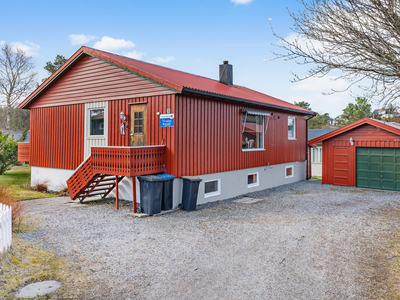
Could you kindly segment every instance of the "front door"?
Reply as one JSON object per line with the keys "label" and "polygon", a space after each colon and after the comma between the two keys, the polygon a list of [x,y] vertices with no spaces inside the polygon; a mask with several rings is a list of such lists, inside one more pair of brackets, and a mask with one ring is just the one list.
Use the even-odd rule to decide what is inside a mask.
{"label": "front door", "polygon": [[135,104],[131,106],[131,124],[130,128],[131,128],[130,134],[131,138],[131,146],[147,146],[147,104]]}
{"label": "front door", "polygon": [[334,158],[333,181],[333,185],[349,186],[349,178],[348,174],[349,170],[349,154],[348,156],[349,148],[347,147],[334,147]]}

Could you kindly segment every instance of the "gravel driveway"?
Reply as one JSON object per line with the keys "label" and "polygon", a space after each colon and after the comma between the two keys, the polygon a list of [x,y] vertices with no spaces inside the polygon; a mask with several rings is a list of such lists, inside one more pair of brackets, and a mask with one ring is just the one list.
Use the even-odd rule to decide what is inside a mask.
{"label": "gravel driveway", "polygon": [[199,206],[195,212],[180,211],[165,215],[147,218],[134,218],[127,215],[131,208],[126,207],[116,212],[111,204],[85,205],[40,214],[42,228],[47,233],[41,236],[41,240],[72,260],[79,262],[83,273],[88,274],[91,284],[80,292],[83,299],[366,299],[395,296],[396,291],[390,288],[390,273],[396,258],[392,253],[393,238],[400,225],[397,209],[400,205],[399,193],[366,190],[323,185],[318,180],[292,184],[248,195],[261,200],[252,204],[237,203],[232,199]]}

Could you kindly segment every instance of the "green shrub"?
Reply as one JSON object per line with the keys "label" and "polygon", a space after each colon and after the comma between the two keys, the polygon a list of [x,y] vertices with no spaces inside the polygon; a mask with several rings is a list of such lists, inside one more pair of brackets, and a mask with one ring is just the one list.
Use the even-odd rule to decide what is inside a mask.
{"label": "green shrub", "polygon": [[10,133],[4,134],[0,131],[0,175],[5,174],[3,173],[11,169],[11,167],[17,163],[18,147],[18,142],[22,142],[26,139],[27,131],[25,130],[19,140],[14,140],[14,136],[9,134]]}

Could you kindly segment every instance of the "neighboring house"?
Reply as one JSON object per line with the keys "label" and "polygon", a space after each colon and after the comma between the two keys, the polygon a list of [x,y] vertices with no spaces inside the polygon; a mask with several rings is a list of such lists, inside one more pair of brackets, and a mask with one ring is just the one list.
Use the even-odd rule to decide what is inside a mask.
{"label": "neighboring house", "polygon": [[368,118],[364,118],[336,130],[325,134],[309,141],[309,146],[314,145],[322,142],[323,147],[322,174],[322,183],[345,186],[353,186],[378,189],[400,191],[400,125],[392,123]]}
{"label": "neighboring house", "polygon": [[399,114],[396,108],[394,109],[386,109],[383,108],[379,109],[375,109],[373,112],[373,116],[374,118],[383,119],[387,119],[397,117]]}
{"label": "neighboring house", "polygon": [[175,176],[174,185],[174,207],[181,202],[182,176],[199,176],[202,180],[199,190],[198,203],[202,203],[219,200],[300,180],[306,179],[306,117],[315,113],[286,102],[238,85],[233,85],[232,65],[225,62],[220,67],[220,81],[206,78],[82,46],[66,63],[25,100],[20,104],[20,108],[31,110],[31,143],[20,144],[20,160],[28,160],[32,168],[32,182],[47,180],[50,188],[54,189],[68,181],[71,199],[82,199],[89,194],[106,196],[120,181],[118,193],[120,198],[131,200],[138,196],[136,177],[140,175],[162,173],[165,167],[166,172]]}
{"label": "neighboring house", "polygon": [[[309,149],[311,157],[311,175],[314,176],[322,176],[322,142],[318,143],[313,147],[310,147]],[[322,129],[308,129],[308,141],[312,140],[316,138],[332,131],[336,130],[338,128],[326,128]]]}

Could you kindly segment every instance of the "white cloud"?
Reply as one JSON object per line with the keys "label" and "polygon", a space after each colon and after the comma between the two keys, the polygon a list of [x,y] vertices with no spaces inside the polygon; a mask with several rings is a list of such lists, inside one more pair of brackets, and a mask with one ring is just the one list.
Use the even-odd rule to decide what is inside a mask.
{"label": "white cloud", "polygon": [[143,52],[140,52],[133,50],[135,51],[125,52],[123,54],[124,56],[139,60],[142,60],[143,58],[143,56],[147,55]]}
{"label": "white cloud", "polygon": [[169,56],[165,58],[159,57],[153,58],[156,62],[160,63],[164,63],[164,64],[168,63],[176,58],[173,56]]}
{"label": "white cloud", "polygon": [[70,40],[72,45],[79,45],[87,43],[92,40],[96,39],[96,36],[80,34],[70,34],[69,37]]}
{"label": "white cloud", "polygon": [[[13,42],[9,43],[9,47],[10,46],[12,50],[20,49],[24,51],[27,56],[37,56],[40,48],[40,46],[35,44],[28,41],[23,42],[25,43],[19,42]],[[3,45],[7,42],[5,41],[1,41],[0,44]]]}
{"label": "white cloud", "polygon": [[248,4],[254,0],[232,0],[230,1],[236,4]]}
{"label": "white cloud", "polygon": [[329,113],[331,117],[336,117],[342,113],[343,108],[345,108],[350,101],[353,101],[350,91],[339,92],[327,95],[322,94],[332,92],[332,89],[340,91],[346,89],[349,83],[342,79],[334,80],[335,76],[325,76],[321,78],[313,77],[296,83],[291,89],[297,93],[290,99],[294,102],[299,102],[304,101],[309,103],[313,111],[320,113]]}
{"label": "white cloud", "polygon": [[336,77],[327,75],[321,78],[317,77],[311,77],[305,80],[299,82],[295,84],[292,88],[292,90],[299,91],[314,91],[329,92],[332,90],[338,90],[338,91],[346,89],[348,87],[349,83],[342,79],[336,79]]}
{"label": "white cloud", "polygon": [[324,48],[322,43],[318,41],[306,39],[305,37],[300,35],[296,33],[291,33],[286,37],[283,39],[292,44],[298,45],[303,51],[308,52],[308,48],[312,50],[322,51]]}
{"label": "white cloud", "polygon": [[1,42],[0,40],[0,46],[1,46],[5,45],[6,41],[2,40]]}
{"label": "white cloud", "polygon": [[116,39],[109,37],[105,36],[101,38],[101,40],[96,42],[93,46],[93,48],[106,51],[117,51],[124,48],[134,48],[135,44],[131,41],[122,39]]}

